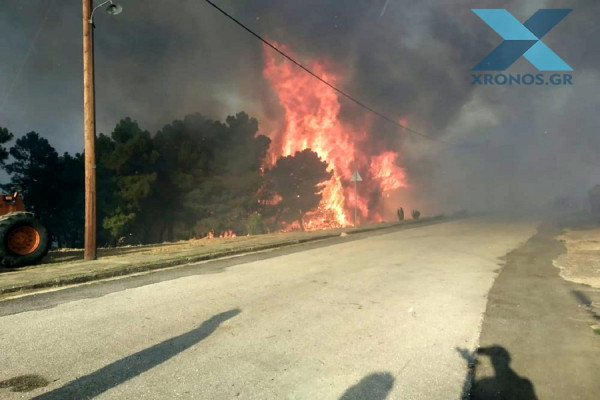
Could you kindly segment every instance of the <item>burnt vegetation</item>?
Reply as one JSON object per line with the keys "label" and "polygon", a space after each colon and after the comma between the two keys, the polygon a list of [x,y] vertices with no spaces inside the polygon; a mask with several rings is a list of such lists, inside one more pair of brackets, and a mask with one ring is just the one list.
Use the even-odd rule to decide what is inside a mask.
{"label": "burnt vegetation", "polygon": [[[110,134],[98,134],[96,144],[97,208],[99,245],[145,244],[199,238],[206,236],[258,234],[276,230],[296,222],[302,229],[302,216],[319,205],[323,185],[331,176],[326,163],[320,160],[317,154],[308,149],[278,160],[270,169],[265,160],[271,139],[258,133],[258,121],[241,112],[221,122],[209,119],[199,114],[193,114],[172,122],[153,134],[141,128],[137,121],[127,118],[120,120]],[[83,243],[84,211],[84,160],[82,154],[59,154],[40,133],[30,132],[13,141],[13,134],[4,128],[0,128],[0,164],[11,181],[0,186],[6,194],[17,190],[22,194],[28,210],[35,212],[48,228],[59,247],[81,247]]]}

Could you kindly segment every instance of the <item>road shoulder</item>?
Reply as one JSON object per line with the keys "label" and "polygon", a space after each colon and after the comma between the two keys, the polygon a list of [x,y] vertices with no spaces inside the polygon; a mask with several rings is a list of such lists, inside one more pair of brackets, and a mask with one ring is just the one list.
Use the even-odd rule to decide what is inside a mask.
{"label": "road shoulder", "polygon": [[600,301],[600,290],[588,286],[566,281],[559,276],[559,269],[553,266],[553,261],[566,252],[564,245],[555,238],[562,232],[554,225],[543,225],[536,234],[522,246],[506,255],[506,263],[490,292],[480,338],[480,344],[472,377],[471,398],[476,399],[600,399],[600,338],[590,327],[599,321],[597,315],[589,310],[588,305]]}

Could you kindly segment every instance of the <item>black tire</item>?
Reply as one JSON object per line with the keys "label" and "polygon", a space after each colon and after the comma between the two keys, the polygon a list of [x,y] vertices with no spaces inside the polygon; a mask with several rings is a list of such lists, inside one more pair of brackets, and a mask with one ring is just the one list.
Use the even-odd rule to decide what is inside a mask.
{"label": "black tire", "polygon": [[[44,256],[48,253],[50,241],[48,232],[44,225],[31,213],[27,212],[14,212],[0,217],[0,257],[4,266],[11,268],[16,268],[39,263]],[[36,230],[39,236],[39,242],[36,248],[30,253],[22,255],[11,251],[8,245],[8,239],[11,232],[15,229],[23,226],[27,226]]]}

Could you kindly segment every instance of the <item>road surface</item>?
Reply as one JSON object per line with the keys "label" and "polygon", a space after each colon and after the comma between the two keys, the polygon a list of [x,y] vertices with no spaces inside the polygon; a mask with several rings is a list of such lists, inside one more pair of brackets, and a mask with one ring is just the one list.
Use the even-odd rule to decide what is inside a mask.
{"label": "road surface", "polygon": [[456,348],[474,349],[477,345],[488,294],[505,255],[535,234],[535,222],[468,219],[380,234],[372,233],[246,258],[230,259],[227,268],[210,268],[211,263],[189,268],[181,277],[174,272],[152,282],[119,286],[118,281],[79,287],[75,296],[64,295],[68,290],[0,303],[0,380],[7,386],[37,389],[18,393],[0,387],[0,399],[79,399],[174,399],[460,399],[468,367]]}

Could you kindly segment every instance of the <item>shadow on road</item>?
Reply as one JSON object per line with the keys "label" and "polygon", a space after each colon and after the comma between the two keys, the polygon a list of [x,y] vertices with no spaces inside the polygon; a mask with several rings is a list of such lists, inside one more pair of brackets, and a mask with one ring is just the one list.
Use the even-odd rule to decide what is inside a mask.
{"label": "shadow on road", "polygon": [[[504,347],[495,344],[494,346],[479,348],[476,353],[477,357],[465,349],[456,348],[469,364],[469,368],[472,368],[471,372],[467,378],[469,380],[474,379],[471,385],[470,394],[463,394],[463,399],[482,400],[537,400],[534,387],[530,380],[519,376],[510,366],[511,359],[510,354]],[[483,356],[488,356],[494,371],[494,376],[482,378],[477,380],[478,373],[478,368],[481,368],[481,362],[477,359]],[[468,388],[468,381],[464,386]]]}
{"label": "shadow on road", "polygon": [[572,293],[578,302],[590,315],[593,318],[600,321],[600,315],[594,310],[593,305],[593,301],[584,293],[578,290],[572,290]]}
{"label": "shadow on road", "polygon": [[393,387],[394,383],[394,377],[389,373],[374,373],[365,377],[359,382],[348,389],[346,391],[339,400],[385,400]]}
{"label": "shadow on road", "polygon": [[179,336],[169,339],[136,353],[114,362],[92,373],[79,378],[61,387],[33,398],[38,400],[59,399],[63,400],[70,399],[88,399],[99,395],[104,392],[153,368],[201,341],[210,335],[218,328],[220,324],[240,313],[240,309],[234,309],[216,315],[205,321],[198,327]]}

